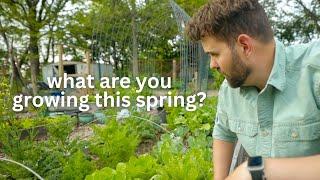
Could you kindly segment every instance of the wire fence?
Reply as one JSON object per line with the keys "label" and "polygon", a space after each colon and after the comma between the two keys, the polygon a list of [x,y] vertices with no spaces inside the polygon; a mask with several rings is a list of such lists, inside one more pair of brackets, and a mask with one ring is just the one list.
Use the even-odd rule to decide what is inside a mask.
{"label": "wire fence", "polygon": [[[179,76],[178,82],[181,82],[181,91],[186,93],[187,89],[192,89],[193,92],[206,91],[207,87],[209,64],[209,57],[204,53],[200,43],[193,43],[185,36],[184,29],[190,17],[181,7],[172,0],[166,1],[154,1],[148,3],[142,13],[137,13],[129,8],[127,14],[123,14],[119,13],[117,17],[113,16],[106,16],[110,18],[105,18],[104,13],[108,10],[102,8],[97,11],[94,22],[96,22],[93,27],[92,44],[93,60],[97,62],[101,62],[113,65],[114,75],[119,76],[131,76],[133,72],[134,61],[137,61],[137,65],[139,70],[139,76],[171,76],[175,73]],[[178,64],[180,68],[172,69],[172,63],[174,59],[179,60]],[[121,5],[114,5],[114,8],[120,8]],[[101,73],[99,67],[99,75]]]}

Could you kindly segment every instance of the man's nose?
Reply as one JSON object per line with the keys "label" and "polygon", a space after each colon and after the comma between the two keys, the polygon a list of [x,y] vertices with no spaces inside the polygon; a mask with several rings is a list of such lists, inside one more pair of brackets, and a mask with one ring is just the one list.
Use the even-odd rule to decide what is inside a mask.
{"label": "man's nose", "polygon": [[217,69],[219,66],[215,59],[213,58],[211,58],[210,64],[210,68],[213,69]]}

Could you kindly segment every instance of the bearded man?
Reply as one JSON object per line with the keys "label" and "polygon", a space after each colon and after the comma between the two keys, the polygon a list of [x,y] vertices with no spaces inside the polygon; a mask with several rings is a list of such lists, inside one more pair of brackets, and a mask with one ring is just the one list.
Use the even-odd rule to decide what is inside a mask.
{"label": "bearded man", "polygon": [[[291,179],[320,179],[320,41],[286,47],[279,41],[274,38],[274,34],[264,10],[257,0],[213,0],[201,8],[188,24],[186,28],[186,33],[192,40],[201,42],[204,50],[211,58],[211,68],[216,69],[225,76],[226,80],[220,87],[217,112],[213,134],[214,139],[213,146],[214,172],[215,180],[227,179],[231,180],[252,179]],[[232,173],[228,174],[236,141],[239,141],[250,156],[249,160],[241,165]]]}

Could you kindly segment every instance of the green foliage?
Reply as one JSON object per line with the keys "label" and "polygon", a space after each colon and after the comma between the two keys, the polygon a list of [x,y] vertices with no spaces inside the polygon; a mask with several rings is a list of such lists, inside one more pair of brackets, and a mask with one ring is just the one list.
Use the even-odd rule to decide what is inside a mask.
{"label": "green foliage", "polygon": [[197,12],[199,8],[208,2],[207,0],[201,0],[193,1],[179,0],[174,1],[182,7],[180,8],[182,8],[191,16]]}
{"label": "green foliage", "polygon": [[211,97],[213,98],[208,98],[204,101],[205,105],[201,107],[198,106],[196,111],[192,112],[185,110],[185,108],[179,107],[172,107],[166,108],[168,114],[167,115],[167,120],[168,124],[171,129],[174,129],[179,126],[184,126],[188,127],[191,132],[194,133],[197,131],[205,131],[207,132],[212,129],[213,124],[213,120],[215,116],[216,110],[217,98],[215,97]]}
{"label": "green foliage", "polygon": [[130,117],[126,118],[126,124],[131,127],[131,130],[136,132],[142,140],[150,139],[152,140],[156,140],[156,135],[163,131],[162,130],[162,129],[155,124],[160,124],[160,118],[153,116],[155,115],[150,115],[148,112],[141,110],[140,111],[134,110],[133,107],[130,111],[131,115]]}
{"label": "green foliage", "polygon": [[[260,2],[265,9],[271,22],[276,37],[286,44],[293,44],[299,42],[305,43],[317,38],[319,38],[320,28],[320,10],[319,12],[320,4],[320,0],[312,0],[308,1],[300,0],[290,0],[286,1],[280,0],[260,0]],[[278,9],[279,5],[286,8]]]}
{"label": "green foliage", "polygon": [[13,119],[14,114],[12,110],[10,105],[12,105],[13,101],[11,92],[8,79],[3,77],[0,77],[0,124],[1,122],[1,121]]}
{"label": "green foliage", "polygon": [[100,170],[95,171],[93,174],[86,176],[86,180],[112,180],[125,179],[125,177],[123,173],[121,171],[121,175],[119,171],[119,173],[115,170],[109,167],[106,167]]}
{"label": "green foliage", "polygon": [[[2,145],[1,151],[8,157],[29,167],[47,179],[60,179],[63,169],[64,164],[66,161],[66,155],[74,152],[81,147],[83,147],[83,144],[68,140],[68,138],[72,124],[65,125],[68,122],[74,122],[69,116],[61,116],[61,117],[41,119],[41,121],[47,130],[49,135],[46,141],[38,141],[36,138],[40,130],[34,126],[38,123],[36,118],[34,124],[31,119],[24,119],[22,127],[16,125],[20,122],[16,120],[13,124],[5,123],[0,123],[1,128],[0,135],[0,141]],[[0,162],[0,174],[17,179],[22,178],[34,177],[24,169],[13,164],[11,164]],[[22,133],[28,133],[28,135],[23,138]],[[22,129],[25,125],[28,129]]]}
{"label": "green foliage", "polygon": [[[40,141],[36,141],[35,138],[36,132],[31,130],[29,136],[25,139],[21,140],[21,135],[22,131],[12,126],[1,124],[0,141],[3,145],[2,150],[9,158],[19,162],[31,168],[37,172],[44,177],[52,177],[56,176],[61,169],[62,164],[60,159],[63,159],[63,152],[50,149],[50,147],[55,147],[46,142]],[[0,163],[0,174],[4,174],[15,179],[19,178],[23,178],[32,177],[33,175],[28,172],[24,169],[15,165],[11,164],[4,163]]]}
{"label": "green foliage", "polygon": [[[106,111],[106,115],[110,115],[108,123],[104,126],[98,127],[94,127],[95,134],[89,142],[70,141],[68,138],[75,124],[75,120],[69,116],[59,116],[54,118],[38,116],[37,118],[26,118],[5,123],[1,123],[3,131],[0,134],[0,140],[3,144],[3,151],[7,156],[28,166],[47,179],[82,179],[87,175],[93,172],[97,168],[106,167],[96,171],[86,178],[117,179],[133,179],[137,178],[144,179],[183,179],[187,178],[202,179],[209,179],[211,176],[211,148],[209,144],[213,140],[207,137],[212,128],[212,122],[215,112],[216,98],[207,98],[203,107],[198,107],[198,110],[194,112],[189,112],[182,108],[168,108],[168,121],[173,130],[174,137],[165,133],[152,153],[137,157],[135,155],[140,140],[151,139],[155,141],[158,134],[163,132],[156,126],[152,123],[160,123],[159,119],[155,118],[144,111],[139,110],[132,107],[130,110],[132,116],[123,120],[119,123],[115,119],[118,108],[111,108]],[[14,165],[5,163],[0,163],[0,173],[13,178],[25,178],[32,177],[33,175]],[[37,127],[44,126],[48,133],[45,141],[36,141],[36,137],[38,132]],[[120,90],[123,94],[131,96],[137,96],[133,87],[130,91],[123,89]],[[21,140],[21,133],[26,130],[30,133],[23,141]],[[86,144],[89,148],[89,155],[82,153]],[[147,95],[151,92],[147,89],[141,93]],[[134,115],[143,119],[133,117]]]}
{"label": "green foliage", "polygon": [[99,157],[98,164],[100,166],[106,166],[114,168],[120,162],[124,162],[128,161],[131,156],[134,155],[137,146],[140,140],[137,134],[130,130],[130,126],[126,125],[119,124],[114,120],[110,120],[105,127],[94,127],[94,131],[95,135],[92,139],[92,143],[91,143],[89,148],[92,154],[93,154]]}
{"label": "green foliage", "polygon": [[76,180],[80,180],[84,179],[86,175],[91,174],[95,168],[93,162],[89,161],[86,156],[82,151],[79,150],[71,156],[66,164],[64,165],[63,170],[62,179],[65,180],[75,179]]}
{"label": "green foliage", "polygon": [[114,169],[107,167],[100,170],[95,171],[94,173],[86,177],[87,180],[100,179],[149,179],[155,175],[160,167],[157,163],[156,159],[150,155],[143,155],[137,158],[133,156],[130,159],[127,163],[121,163],[117,164],[116,169]]}
{"label": "green foliage", "polygon": [[219,90],[221,85],[223,82],[225,78],[223,75],[216,70],[211,70],[212,75],[214,78],[213,88],[216,90]]}
{"label": "green foliage", "polygon": [[[10,127],[8,123],[0,123],[1,128],[0,135],[0,141],[2,145],[1,151],[16,160],[20,160],[27,156],[25,156],[26,150],[32,148],[32,144],[28,143],[31,141],[19,141],[21,135],[21,131],[20,131],[15,127]],[[0,174],[13,177],[26,177],[30,176],[30,174],[22,169],[21,168],[17,168],[17,166],[11,164],[0,162]],[[10,171],[13,174],[9,174]]]}
{"label": "green foliage", "polygon": [[137,158],[132,156],[127,163],[118,163],[115,169],[108,167],[96,171],[92,174],[86,177],[87,180],[96,179],[172,179],[212,179],[211,156],[212,152],[210,146],[212,139],[205,137],[207,136],[203,133],[198,136],[194,137],[188,139],[188,149],[184,144],[182,138],[171,136],[168,134],[163,135],[161,140],[156,146],[152,155],[143,155]]}
{"label": "green foliage", "polygon": [[156,159],[150,155],[143,155],[137,158],[132,156],[126,166],[126,169],[127,177],[131,178],[135,178],[148,179],[152,177],[156,172],[158,170],[159,166]]}
{"label": "green foliage", "polygon": [[153,154],[163,167],[159,169],[160,176],[157,176],[161,179],[212,179],[211,154],[212,152],[209,145],[211,141],[207,139],[205,134],[203,132],[201,135],[193,137],[188,139],[188,144],[184,144],[183,138],[168,135],[168,134],[162,136],[162,140],[158,143],[154,150]]}
{"label": "green foliage", "polygon": [[195,149],[190,151],[184,155],[179,155],[175,156],[167,157],[169,160],[164,166],[160,173],[162,177],[167,177],[164,179],[212,179],[211,161],[207,161],[203,159],[204,154],[202,150],[200,149]]}
{"label": "green foliage", "polygon": [[49,124],[46,126],[48,131],[49,136],[51,136],[51,138],[57,141],[62,143],[66,142],[69,135],[72,132],[74,125],[75,127],[76,119],[66,115],[62,115],[64,116],[58,116],[54,118],[53,118],[48,117],[46,122]]}
{"label": "green foliage", "polygon": [[[32,122],[32,119],[25,119],[22,126],[9,125],[8,123],[2,123],[0,138],[0,142],[4,143],[3,152],[9,157],[23,163],[31,168],[47,179],[82,179],[86,176],[87,179],[196,179],[209,179],[212,177],[211,160],[211,146],[212,138],[207,136],[210,126],[206,127],[214,115],[208,109],[212,110],[211,106],[204,108],[198,108],[200,114],[193,112],[193,116],[188,112],[184,111],[178,116],[182,116],[187,120],[183,123],[180,122],[175,124],[176,128],[172,132],[172,134],[164,134],[151,153],[136,157],[135,152],[140,141],[140,138],[155,138],[148,135],[161,132],[158,128],[149,122],[137,119],[131,117],[124,120],[120,123],[116,122],[115,117],[111,118],[106,125],[94,127],[94,136],[87,142],[80,143],[76,141],[72,141],[68,140],[68,135],[72,129],[74,121],[68,116],[60,116],[53,118],[39,118],[39,123]],[[30,134],[27,139],[21,140],[21,128],[26,127],[32,130],[35,125],[45,123],[48,130],[48,139],[45,141],[35,141],[37,131],[30,131]],[[33,176],[22,169],[10,164],[4,163],[0,163],[0,173],[13,178],[26,178]],[[152,119],[150,115],[145,114],[144,112],[132,111],[132,115],[140,117],[158,123],[156,119]],[[215,106],[216,98],[210,99],[205,104]],[[89,155],[84,154],[83,150],[85,146],[89,147]],[[96,167],[104,169],[94,171]],[[194,121],[198,118],[204,121]],[[116,112],[115,108],[112,112]],[[70,126],[67,124],[71,122]]]}

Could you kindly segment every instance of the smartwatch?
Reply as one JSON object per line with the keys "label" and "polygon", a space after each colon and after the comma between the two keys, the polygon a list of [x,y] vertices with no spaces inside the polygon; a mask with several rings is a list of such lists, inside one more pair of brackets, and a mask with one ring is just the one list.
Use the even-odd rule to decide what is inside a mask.
{"label": "smartwatch", "polygon": [[249,157],[248,161],[248,165],[247,168],[251,175],[252,179],[253,180],[266,180],[264,173],[264,165],[263,158],[260,156],[255,156],[253,157]]}

